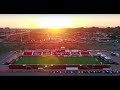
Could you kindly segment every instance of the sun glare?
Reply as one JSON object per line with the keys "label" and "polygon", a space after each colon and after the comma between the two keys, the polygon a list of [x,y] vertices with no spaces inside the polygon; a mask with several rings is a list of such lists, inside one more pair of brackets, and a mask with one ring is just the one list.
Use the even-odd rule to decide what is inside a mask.
{"label": "sun glare", "polygon": [[38,26],[41,28],[44,28],[55,29],[53,30],[57,29],[69,27],[71,26],[71,22],[69,18],[62,17],[64,18],[58,17],[54,17],[48,16],[50,17],[44,17],[40,18],[38,22]]}

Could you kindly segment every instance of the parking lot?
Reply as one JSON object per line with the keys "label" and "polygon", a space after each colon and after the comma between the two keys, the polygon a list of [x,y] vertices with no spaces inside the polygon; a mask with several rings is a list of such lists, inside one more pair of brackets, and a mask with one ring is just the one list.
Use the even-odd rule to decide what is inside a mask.
{"label": "parking lot", "polygon": [[[0,76],[120,76],[120,71],[97,71],[97,72],[92,70],[84,71],[68,71],[60,70],[56,71],[58,70],[54,71],[55,70],[51,71],[35,71],[34,73],[34,69],[32,72],[30,72],[24,70],[20,72],[19,70],[16,72],[12,71],[14,72],[11,71],[13,70],[6,72],[3,71],[8,69],[8,66],[6,65],[2,65],[2,63],[6,61],[6,56],[8,56],[12,54],[13,54],[13,52],[9,52],[5,54],[0,56],[1,60],[0,61],[0,70],[4,70],[0,72],[3,72],[1,73],[0,74]],[[119,63],[120,64],[120,57],[114,56],[111,55],[111,51],[102,51],[102,53],[108,56],[114,61]],[[120,65],[117,65],[112,64],[111,63],[112,69],[120,69]],[[98,51],[90,51],[91,55],[96,55]],[[119,53],[118,51],[117,53]],[[36,72],[38,73],[35,73]]]}
{"label": "parking lot", "polygon": [[[100,53],[104,54],[109,57],[115,62],[116,62],[120,64],[120,57],[116,56],[112,56],[111,53],[111,52],[115,52],[113,51],[103,51]],[[111,64],[112,67],[110,68],[115,69],[120,69],[120,65],[117,65]],[[91,51],[89,52],[93,55],[97,55],[98,51]],[[119,53],[120,54],[119,50],[117,53]]]}

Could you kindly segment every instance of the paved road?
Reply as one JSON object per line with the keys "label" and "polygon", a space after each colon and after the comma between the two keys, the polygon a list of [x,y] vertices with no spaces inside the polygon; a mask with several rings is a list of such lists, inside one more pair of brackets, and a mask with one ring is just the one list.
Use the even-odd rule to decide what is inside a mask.
{"label": "paved road", "polygon": [[0,65],[0,69],[8,70],[9,69],[8,65]]}
{"label": "paved road", "polygon": [[0,72],[0,76],[120,76],[120,73],[116,74],[118,73],[114,74],[106,73],[87,73],[73,74],[56,74],[58,73],[54,74],[52,74],[45,72],[47,73],[43,72],[45,73],[41,72],[43,73],[35,72],[37,73],[33,72],[22,72],[24,73],[18,72],[2,72],[1,74]]}
{"label": "paved road", "polygon": [[7,53],[2,53],[4,54],[0,55],[0,64],[1,64],[5,62],[7,57],[13,53],[14,52],[5,52]]}

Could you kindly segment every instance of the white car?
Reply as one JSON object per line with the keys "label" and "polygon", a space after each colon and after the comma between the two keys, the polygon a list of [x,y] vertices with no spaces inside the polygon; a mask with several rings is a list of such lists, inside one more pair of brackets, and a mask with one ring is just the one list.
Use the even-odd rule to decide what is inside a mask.
{"label": "white car", "polygon": [[119,55],[120,54],[116,53],[116,56],[119,57]]}

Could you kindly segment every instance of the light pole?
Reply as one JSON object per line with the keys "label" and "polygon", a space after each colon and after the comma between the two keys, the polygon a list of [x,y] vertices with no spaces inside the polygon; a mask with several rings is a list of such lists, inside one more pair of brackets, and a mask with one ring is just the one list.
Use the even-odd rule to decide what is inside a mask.
{"label": "light pole", "polygon": [[22,35],[20,33],[20,39],[21,43],[23,40],[22,39]]}

